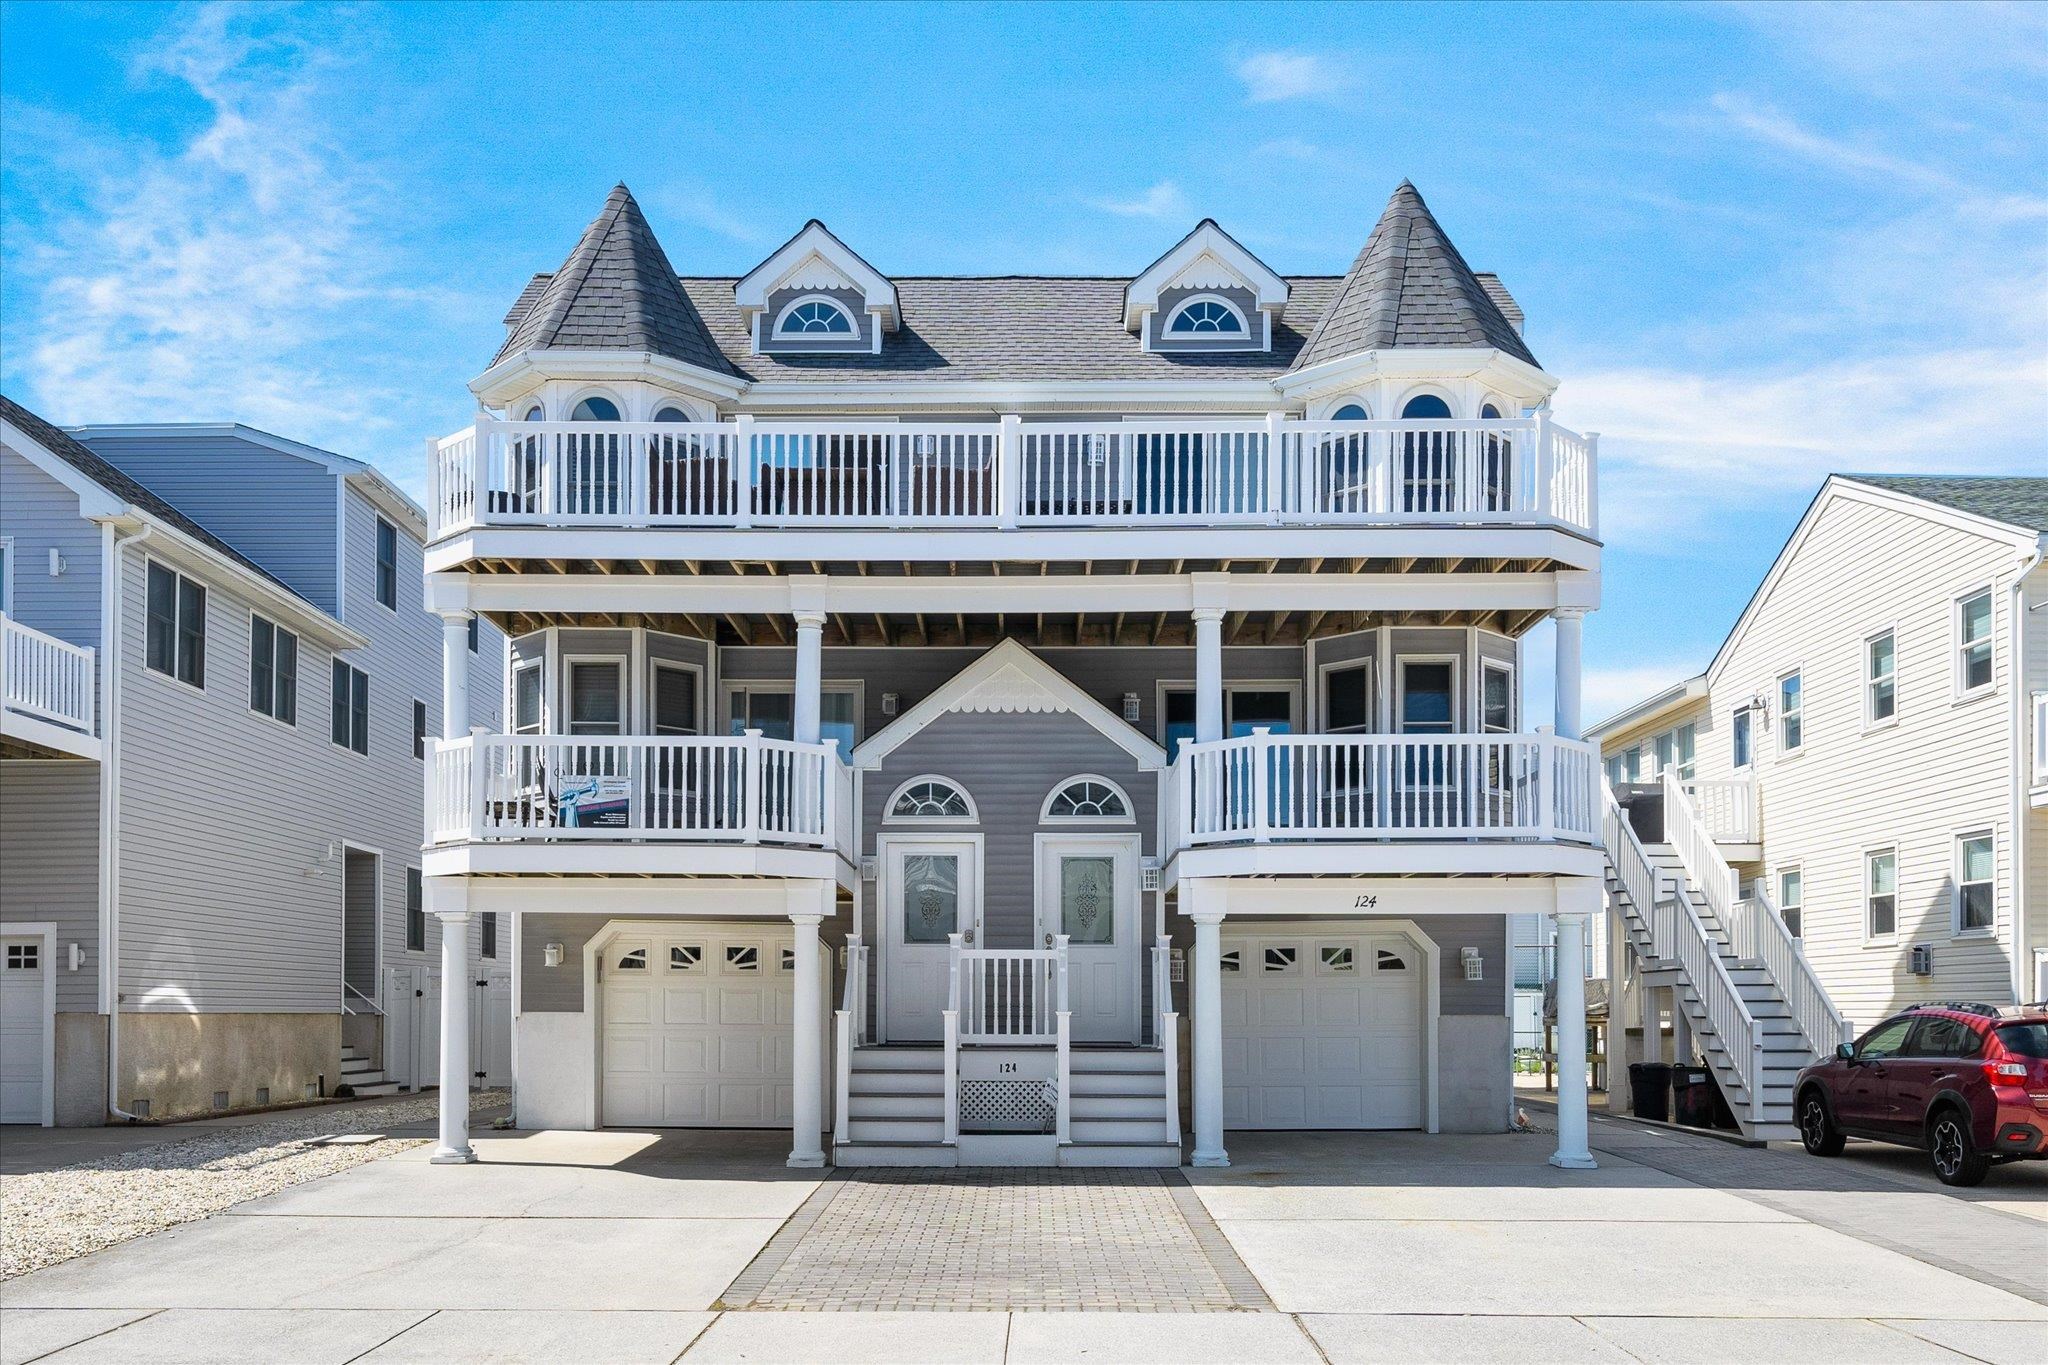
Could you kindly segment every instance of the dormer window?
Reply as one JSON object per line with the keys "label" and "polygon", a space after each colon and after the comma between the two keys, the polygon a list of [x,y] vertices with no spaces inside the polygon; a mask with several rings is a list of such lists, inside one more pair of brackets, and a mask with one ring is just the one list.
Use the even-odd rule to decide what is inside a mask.
{"label": "dormer window", "polygon": [[1243,316],[1236,308],[1221,299],[1205,297],[1185,301],[1171,316],[1165,329],[1169,336],[1219,336],[1242,337],[1248,334],[1249,329]]}
{"label": "dormer window", "polygon": [[797,301],[785,309],[776,324],[775,335],[779,338],[828,337],[851,338],[857,330],[845,311],[832,301],[820,297]]}

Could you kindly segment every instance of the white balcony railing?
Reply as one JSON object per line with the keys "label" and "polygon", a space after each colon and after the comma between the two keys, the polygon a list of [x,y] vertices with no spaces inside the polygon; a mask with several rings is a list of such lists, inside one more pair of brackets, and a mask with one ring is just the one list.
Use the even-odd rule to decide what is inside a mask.
{"label": "white balcony railing", "polygon": [[470,841],[646,841],[762,843],[831,849],[850,855],[853,820],[851,771],[840,761],[834,744],[805,744],[765,738],[756,730],[739,737],[650,737],[502,735],[479,731],[468,738],[431,744],[426,778],[430,844]]}
{"label": "white balcony railing", "polygon": [[1184,745],[1173,771],[1175,827],[1180,845],[1291,840],[1342,841],[1459,838],[1543,839],[1598,843],[1600,833],[1598,757],[1592,745],[1548,735],[1281,735],[1260,731],[1246,737]]}
{"label": "white balcony railing", "polygon": [[1311,422],[1288,419],[1228,420],[930,423],[857,422],[567,423],[483,422],[429,445],[430,509],[435,537],[475,526],[624,527],[1106,527],[1259,524],[1554,524],[1598,534],[1594,442],[1538,416],[1526,419]]}
{"label": "white balcony railing", "polygon": [[0,704],[11,712],[85,735],[94,734],[95,692],[94,650],[64,642],[0,614]]}
{"label": "white balcony railing", "polygon": [[1688,780],[1681,785],[1691,800],[1700,822],[1714,841],[1721,843],[1754,843],[1760,840],[1758,813],[1757,788],[1754,779],[1731,780]]}

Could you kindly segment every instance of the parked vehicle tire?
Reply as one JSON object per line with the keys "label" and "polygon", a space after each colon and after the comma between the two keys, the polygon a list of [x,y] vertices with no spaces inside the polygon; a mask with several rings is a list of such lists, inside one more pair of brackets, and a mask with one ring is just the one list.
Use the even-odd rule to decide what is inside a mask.
{"label": "parked vehicle tire", "polygon": [[1818,1090],[1809,1090],[1800,1101],[1798,1119],[1802,1142],[1807,1152],[1812,1155],[1826,1157],[1838,1156],[1844,1149],[1845,1137],[1835,1125],[1824,1099]]}
{"label": "parked vehicle tire", "polygon": [[1933,1117],[1929,1132],[1929,1157],[1937,1178],[1947,1185],[1961,1187],[1975,1186],[1983,1181],[1991,1163],[1990,1158],[1976,1149],[1967,1117],[1956,1109],[1942,1109]]}

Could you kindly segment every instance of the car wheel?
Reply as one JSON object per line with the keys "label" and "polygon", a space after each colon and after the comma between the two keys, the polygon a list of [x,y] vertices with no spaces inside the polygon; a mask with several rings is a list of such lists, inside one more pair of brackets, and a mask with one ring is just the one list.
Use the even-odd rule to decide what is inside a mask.
{"label": "car wheel", "polygon": [[1930,1159],[1937,1178],[1947,1185],[1960,1187],[1975,1186],[1984,1179],[1991,1163],[1989,1158],[1975,1149],[1967,1121],[1957,1110],[1943,1110],[1934,1120],[1930,1133],[1929,1149]]}
{"label": "car wheel", "polygon": [[1799,1112],[1799,1125],[1802,1141],[1806,1151],[1811,1155],[1829,1157],[1838,1155],[1844,1150],[1845,1138],[1835,1126],[1825,1102],[1817,1091],[1810,1091],[1801,1101]]}

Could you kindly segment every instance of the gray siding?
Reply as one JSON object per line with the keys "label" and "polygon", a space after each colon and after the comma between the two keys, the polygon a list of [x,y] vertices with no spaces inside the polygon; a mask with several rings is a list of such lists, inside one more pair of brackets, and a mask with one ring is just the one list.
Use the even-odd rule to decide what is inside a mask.
{"label": "gray siding", "polygon": [[99,764],[73,761],[9,762],[0,769],[0,918],[0,922],[47,921],[56,924],[58,964],[62,964],[69,943],[78,943],[85,949],[85,964],[76,972],[56,967],[58,1012],[96,1011],[99,958],[98,929],[98,840]]}
{"label": "gray siding", "polygon": [[228,435],[87,435],[84,443],[329,613],[337,611],[335,529],[338,475],[320,464]]}
{"label": "gray siding", "polygon": [[[1508,942],[1508,917],[1496,915],[1453,915],[1419,917],[1416,922],[1439,948],[1440,1012],[1444,1015],[1501,1015],[1507,1012]],[[1466,980],[1460,955],[1462,948],[1479,947],[1484,970],[1483,980],[1475,982]]]}
{"label": "gray siding", "polygon": [[[758,323],[761,354],[798,354],[824,352],[843,353],[867,353],[872,347],[875,318],[865,311],[865,297],[856,289],[780,289],[769,294],[762,320]],[[855,329],[853,335],[842,340],[810,335],[801,342],[775,339],[773,328],[784,307],[798,299],[814,296],[832,299],[845,309]]]}
{"label": "gray siding", "polygon": [[374,997],[378,989],[377,971],[379,859],[374,855],[350,850],[345,857],[344,924],[344,980],[357,990]]}
{"label": "gray siding", "polygon": [[[10,449],[0,448],[0,536],[13,538],[12,616],[24,624],[75,645],[97,648],[100,642],[101,536],[99,528],[81,517],[77,494]],[[49,551],[58,550],[65,566],[59,576],[49,574]]]}
{"label": "gray siding", "polygon": [[[1253,291],[1241,287],[1195,288],[1182,287],[1163,290],[1159,294],[1157,310],[1146,316],[1145,325],[1148,346],[1155,351],[1188,352],[1265,350],[1265,328]],[[1169,336],[1164,330],[1168,317],[1184,300],[1205,295],[1225,299],[1236,307],[1246,320],[1247,334],[1219,337],[1193,336],[1182,334]]]}
{"label": "gray siding", "polygon": [[[520,929],[521,959],[519,966],[521,998],[515,1005],[515,1012],[577,1013],[583,1010],[583,953],[585,945],[608,921],[606,917],[583,914],[529,914],[522,917]],[[562,965],[553,969],[545,966],[544,953],[547,943],[563,944]]]}

